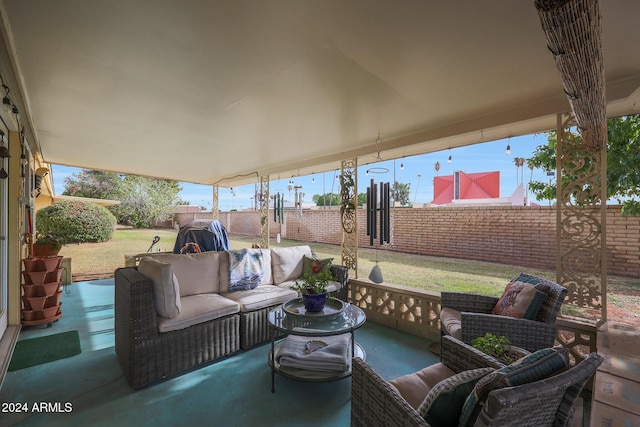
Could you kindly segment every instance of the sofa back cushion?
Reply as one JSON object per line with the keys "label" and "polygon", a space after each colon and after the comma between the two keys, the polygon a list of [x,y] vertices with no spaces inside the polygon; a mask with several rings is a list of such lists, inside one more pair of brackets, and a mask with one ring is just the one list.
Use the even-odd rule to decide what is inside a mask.
{"label": "sofa back cushion", "polygon": [[227,262],[226,270],[227,278],[229,269],[228,264],[228,255],[224,252],[210,252],[187,254],[159,254],[151,256],[155,259],[172,265],[173,271],[177,278],[180,285],[180,296],[185,296],[206,293],[220,293],[220,259],[224,256]]}
{"label": "sofa back cushion", "polygon": [[159,261],[150,257],[143,257],[140,262],[138,269],[139,272],[150,279],[153,283],[154,301],[158,315],[167,318],[174,318],[178,316],[181,310],[181,304],[178,281],[173,271],[171,264]]}
{"label": "sofa back cushion", "polygon": [[303,269],[303,256],[313,257],[311,249],[307,244],[303,246],[298,246],[282,248],[271,248],[273,282],[276,284],[282,283],[286,281],[298,279],[302,275]]}
{"label": "sofa back cushion", "polygon": [[260,283],[261,285],[268,284],[273,284],[272,265],[271,249],[260,249],[262,252],[263,260],[264,274],[262,282]]}

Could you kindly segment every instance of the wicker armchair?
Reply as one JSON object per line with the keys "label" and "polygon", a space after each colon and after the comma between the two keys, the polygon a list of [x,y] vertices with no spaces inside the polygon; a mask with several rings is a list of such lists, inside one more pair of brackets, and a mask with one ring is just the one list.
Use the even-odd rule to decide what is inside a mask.
{"label": "wicker armchair", "polygon": [[[460,319],[461,335],[456,337],[468,344],[475,338],[490,333],[507,337],[513,345],[532,351],[553,346],[557,332],[555,321],[568,290],[554,282],[522,273],[519,277],[529,282],[535,282],[545,286],[547,297],[539,311],[535,320],[493,315],[492,311],[500,298],[467,293],[441,292],[441,309],[452,309],[460,313]],[[441,321],[443,335],[447,335],[449,330],[446,320]]]}
{"label": "wicker armchair", "polygon": [[[548,378],[519,386],[499,389],[490,392],[474,426],[514,426],[523,427],[566,426],[570,424],[574,410],[573,405],[585,384],[592,376],[602,361],[602,357],[593,352],[583,361],[570,369]],[[430,426],[416,410],[401,396],[393,386],[382,378],[360,358],[354,358],[352,369],[351,426],[372,427],[380,426],[391,427]],[[448,335],[442,338],[442,363],[456,373],[480,367],[503,367],[494,360]]]}

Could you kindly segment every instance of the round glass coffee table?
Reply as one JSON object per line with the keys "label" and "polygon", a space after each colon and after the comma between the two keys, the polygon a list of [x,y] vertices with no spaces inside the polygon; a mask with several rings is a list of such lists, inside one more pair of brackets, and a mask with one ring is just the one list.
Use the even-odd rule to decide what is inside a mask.
{"label": "round glass coffee table", "polygon": [[[328,300],[324,310],[319,313],[306,313],[300,299],[298,298],[287,302],[269,312],[268,318],[271,329],[271,347],[268,359],[272,372],[272,392],[275,392],[275,373],[279,374],[289,378],[307,381],[329,381],[341,379],[351,375],[351,359],[355,357],[366,358],[365,350],[355,341],[355,331],[365,323],[366,317],[364,311],[357,306],[334,299]],[[323,336],[330,343],[335,341],[329,337],[350,334],[348,350],[352,354],[346,355],[347,365],[345,370],[306,369],[304,363],[296,367],[282,365],[278,356],[284,350],[283,346],[302,345],[304,353],[310,353],[328,345],[322,340]],[[283,336],[293,336],[289,341],[286,337],[276,344],[276,338]]]}

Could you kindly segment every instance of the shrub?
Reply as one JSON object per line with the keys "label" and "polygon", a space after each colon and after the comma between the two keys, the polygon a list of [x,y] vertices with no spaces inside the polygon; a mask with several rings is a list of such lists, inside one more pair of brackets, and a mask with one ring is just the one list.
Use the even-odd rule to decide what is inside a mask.
{"label": "shrub", "polygon": [[36,216],[36,227],[38,239],[44,236],[52,237],[62,243],[104,242],[111,239],[116,223],[116,218],[106,208],[92,203],[80,201],[60,201],[37,211]]}

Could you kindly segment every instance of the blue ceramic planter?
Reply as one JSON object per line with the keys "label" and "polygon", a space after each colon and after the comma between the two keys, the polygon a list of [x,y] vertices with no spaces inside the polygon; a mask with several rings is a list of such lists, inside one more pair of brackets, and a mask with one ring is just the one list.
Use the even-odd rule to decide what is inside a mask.
{"label": "blue ceramic planter", "polygon": [[326,292],[321,294],[303,294],[302,297],[303,303],[307,312],[318,312],[322,311],[326,303],[327,297]]}

